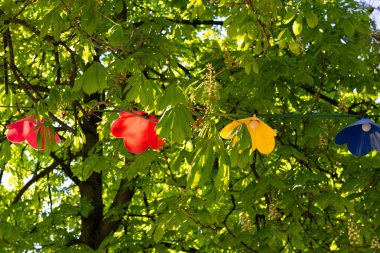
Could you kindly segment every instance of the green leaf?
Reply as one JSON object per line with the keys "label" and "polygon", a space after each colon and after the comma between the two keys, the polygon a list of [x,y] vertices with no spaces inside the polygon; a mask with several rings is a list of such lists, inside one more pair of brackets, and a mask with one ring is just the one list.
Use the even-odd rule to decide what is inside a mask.
{"label": "green leaf", "polygon": [[245,150],[241,152],[239,149],[239,155],[237,159],[237,166],[242,169],[247,168],[245,167],[249,164],[250,158],[249,160],[250,156],[250,152],[249,150]]}
{"label": "green leaf", "polygon": [[111,27],[108,31],[110,45],[114,46],[118,46],[122,44],[124,40],[124,32],[122,26],[119,24],[115,24],[115,25]]}
{"label": "green leaf", "polygon": [[94,207],[93,206],[89,200],[90,199],[85,198],[81,198],[80,201],[80,205],[81,209],[80,210],[81,216],[86,217],[88,217],[89,213],[93,210]]}
{"label": "green leaf", "polygon": [[347,35],[348,37],[352,37],[354,35],[355,29],[354,25],[352,23],[349,19],[344,19],[342,22],[343,30],[346,36]]}
{"label": "green leaf", "polygon": [[96,28],[97,24],[96,2],[96,0],[88,0],[86,4],[84,6],[84,10],[81,16],[81,24],[82,26],[89,35],[92,35],[94,32]]}
{"label": "green leaf", "polygon": [[239,21],[238,23],[235,19],[235,21],[230,23],[228,26],[227,31],[227,35],[231,38],[233,38],[238,35],[239,27]]}
{"label": "green leaf", "polygon": [[61,33],[64,28],[64,21],[60,16],[56,9],[53,9],[47,13],[41,21],[40,23],[42,24],[41,28],[40,37],[45,37],[48,33],[53,34],[55,41],[59,41],[61,34]]}
{"label": "green leaf", "polygon": [[85,72],[82,76],[77,79],[73,88],[74,91],[79,91],[77,90],[83,89],[84,92],[88,94],[92,94],[96,92],[100,92],[107,87],[107,71],[104,66],[100,63],[98,62],[94,62]]}
{"label": "green leaf", "polygon": [[39,115],[46,115],[48,111],[48,109],[46,103],[42,100],[40,100],[37,104],[37,111]]}
{"label": "green leaf", "polygon": [[251,62],[252,67],[255,74],[258,74],[259,72],[259,68],[256,60],[254,58]]}
{"label": "green leaf", "polygon": [[296,36],[301,34],[303,25],[302,23],[303,21],[301,13],[293,23],[292,27],[293,31]]}
{"label": "green leaf", "polygon": [[192,19],[196,19],[197,17],[201,18],[203,15],[205,11],[205,7],[202,0],[192,0],[188,6],[193,6],[192,15]]}
{"label": "green leaf", "polygon": [[297,14],[297,9],[293,9],[288,12],[286,14],[283,18],[282,22],[285,24],[287,24],[291,22],[296,14]]}
{"label": "green leaf", "polygon": [[214,215],[213,215],[206,209],[201,209],[199,213],[200,222],[204,225],[208,226],[212,225],[217,222],[217,221]]}
{"label": "green leaf", "polygon": [[213,141],[207,140],[198,148],[192,163],[191,170],[188,176],[188,186],[193,187],[197,185],[202,186],[209,179],[214,164],[215,158],[213,150]]}
{"label": "green leaf", "polygon": [[187,100],[182,89],[178,86],[170,85],[170,86],[166,88],[164,92],[157,98],[156,107],[157,111],[163,111],[169,107],[170,106],[172,107],[177,105],[178,104],[182,104],[186,105],[187,104]]}
{"label": "green leaf", "polygon": [[299,55],[300,53],[300,48],[298,44],[295,40],[292,39],[289,43],[289,47],[290,51],[296,55]]}
{"label": "green leaf", "polygon": [[303,161],[307,161],[307,159],[304,154],[303,154],[295,148],[291,146],[285,146],[281,147],[276,151],[280,154],[289,155],[293,156],[298,159]]}
{"label": "green leaf", "polygon": [[274,187],[280,189],[286,189],[287,187],[287,186],[282,180],[275,176],[269,176],[268,179],[269,184],[270,184]]}
{"label": "green leaf", "polygon": [[246,124],[240,124],[237,128],[237,135],[236,135],[238,139],[235,145],[240,149],[238,150],[243,150],[250,149],[251,145],[251,137],[247,127]]}
{"label": "green leaf", "polygon": [[37,134],[37,145],[38,149],[41,149],[43,146],[43,138],[42,127],[41,125],[38,125],[33,129],[38,131]]}
{"label": "green leaf", "polygon": [[44,153],[46,154],[50,154],[56,142],[55,141],[55,130],[53,126],[47,122],[45,122],[44,125],[45,128],[44,129],[45,133],[44,134],[45,138],[44,143]]}
{"label": "green leaf", "polygon": [[99,160],[99,159],[98,155],[89,155],[91,156],[87,157],[84,163],[84,165],[82,169],[82,173],[81,177],[82,181],[84,181],[88,179],[90,177],[94,170]]}
{"label": "green leaf", "polygon": [[160,119],[156,127],[156,131],[162,139],[164,138],[172,142],[182,143],[186,138],[192,136],[191,126],[194,122],[190,111],[185,105],[181,104],[177,104],[176,106],[168,108]]}
{"label": "green leaf", "polygon": [[140,173],[145,171],[153,161],[157,158],[158,154],[157,152],[150,150],[149,150],[141,154],[137,155],[136,154],[136,158],[132,164],[132,165],[127,167],[126,175],[129,180],[133,179],[136,176]]}
{"label": "green leaf", "polygon": [[254,52],[257,56],[258,55],[263,51],[263,49],[261,41],[257,41],[256,45],[255,46]]}
{"label": "green leaf", "polygon": [[1,149],[0,156],[0,160],[5,161],[9,161],[12,156],[11,151],[10,142],[2,142],[0,146],[0,151]]}
{"label": "green leaf", "polygon": [[132,163],[131,168],[131,169],[139,171],[141,171],[143,170],[151,164],[157,157],[158,153],[152,150],[148,150],[141,154],[137,155],[135,161]]}
{"label": "green leaf", "polygon": [[144,75],[140,73],[133,76],[128,79],[128,86],[126,87],[127,93],[126,100],[129,101],[133,101],[137,103],[141,103],[142,107],[143,105],[147,111],[149,111],[153,108],[156,95],[159,91],[159,89],[153,80],[147,80],[144,76]]}
{"label": "green leaf", "polygon": [[162,225],[161,224],[157,226],[156,225],[153,238],[156,243],[158,243],[160,240],[161,242],[161,240],[163,236],[165,231]]}
{"label": "green leaf", "polygon": [[218,163],[218,172],[214,180],[214,184],[217,190],[219,191],[224,190],[222,191],[227,191],[229,186],[230,173],[230,169],[228,155],[223,145],[221,145],[218,152],[219,152]]}
{"label": "green leaf", "polygon": [[306,20],[309,27],[312,28],[316,27],[318,24],[318,17],[314,12],[310,12],[306,14]]}

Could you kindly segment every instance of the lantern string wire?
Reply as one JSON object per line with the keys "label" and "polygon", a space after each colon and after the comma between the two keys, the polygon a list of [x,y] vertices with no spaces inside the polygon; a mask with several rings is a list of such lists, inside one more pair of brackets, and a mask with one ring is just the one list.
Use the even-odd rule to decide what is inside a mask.
{"label": "lantern string wire", "polygon": [[[282,113],[264,114],[256,113],[258,117],[263,118],[360,118],[364,116],[363,114],[348,114],[328,113],[308,113],[304,114],[298,113]],[[248,115],[250,114],[235,114],[219,113],[215,114],[219,116],[232,117],[250,117],[254,114]],[[34,107],[22,106],[10,106],[0,105],[0,108],[19,109],[27,110],[31,110],[35,109]],[[124,112],[120,109],[96,109],[95,112],[116,113]],[[380,118],[380,115],[365,115],[371,118]],[[64,108],[63,111],[74,111],[74,108]]]}

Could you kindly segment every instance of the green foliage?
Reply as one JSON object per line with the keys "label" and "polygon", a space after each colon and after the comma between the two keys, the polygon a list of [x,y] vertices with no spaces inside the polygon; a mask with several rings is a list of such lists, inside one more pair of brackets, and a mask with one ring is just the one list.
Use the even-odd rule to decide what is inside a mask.
{"label": "green foliage", "polygon": [[158,90],[158,88],[152,80],[147,80],[143,75],[139,74],[133,76],[128,79],[128,86],[126,87],[127,93],[126,99],[129,101],[134,101],[137,103],[141,103],[141,105],[145,107],[147,111],[148,110],[153,107],[156,94]]}
{"label": "green foliage", "polygon": [[178,104],[172,107],[168,107],[163,114],[157,125],[156,130],[160,137],[166,139],[171,142],[183,143],[186,139],[186,138],[190,137],[192,133],[191,128],[193,121],[190,110],[186,106],[182,104]]}
{"label": "green foliage", "polygon": [[[193,0],[189,1],[63,0],[39,1],[0,1],[1,46],[0,57],[0,184],[0,252],[370,252],[378,250],[380,233],[379,196],[379,155],[375,152],[360,158],[351,155],[345,146],[334,145],[334,138],[338,131],[353,122],[355,118],[264,117],[271,114],[360,114],[379,115],[379,70],[379,35],[369,17],[371,10],[352,0],[282,1],[278,0],[220,1]],[[162,148],[134,155],[127,151],[121,139],[111,137],[110,127],[121,111],[147,111],[159,118],[155,131],[166,140]],[[11,143],[6,139],[7,125],[32,114],[45,119],[44,127],[59,134],[62,142],[57,145],[45,144],[45,151],[34,150],[25,142]],[[251,150],[250,135],[244,123],[237,128],[237,141],[220,139],[219,131],[233,120],[248,117],[255,113],[276,131],[276,149],[270,154],[265,156]],[[38,134],[37,142],[42,145],[42,135]]]}
{"label": "green foliage", "polygon": [[104,90],[104,89],[108,87],[107,82],[107,71],[104,66],[100,63],[98,62],[94,62],[84,73],[83,75],[78,78],[75,82],[74,91],[79,91],[81,88],[85,93],[90,94],[92,94],[96,92],[100,92]]}

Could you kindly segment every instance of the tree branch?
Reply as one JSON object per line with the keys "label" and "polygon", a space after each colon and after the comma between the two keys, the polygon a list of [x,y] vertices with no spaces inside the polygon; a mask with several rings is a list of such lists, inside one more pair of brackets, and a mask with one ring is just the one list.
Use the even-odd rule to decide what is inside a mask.
{"label": "tree branch", "polygon": [[[251,166],[252,171],[256,179],[256,180],[260,180],[260,177],[256,169],[256,166],[255,161],[254,161]],[[264,193],[265,200],[267,205],[270,205],[270,199],[267,193]],[[257,151],[254,152],[256,152],[255,155],[257,154]]]}
{"label": "tree branch", "polygon": [[[222,26],[224,22],[225,21],[213,20],[201,20],[197,19],[191,20],[177,20],[169,18],[166,18],[166,20],[172,22],[176,24],[191,25],[195,27],[201,25],[215,25]],[[133,26],[137,27],[147,22],[148,21],[141,21],[133,24]],[[153,20],[148,20],[151,22],[156,22]]]}
{"label": "tree branch", "polygon": [[227,225],[227,221],[229,217],[236,208],[236,205],[234,196],[231,193],[230,198],[233,205],[232,207],[227,214],[224,219],[223,222],[224,225],[227,230],[228,233],[235,238],[236,237],[232,232]]}
{"label": "tree branch", "polygon": [[[343,108],[340,108],[338,101],[335,100],[330,98],[327,96],[321,93],[316,91],[313,87],[299,86],[303,89],[307,92],[308,92],[313,95],[318,95],[318,99],[319,98],[332,105],[337,108],[341,109]],[[348,108],[347,113],[355,115],[357,114],[358,116],[360,113],[361,112],[356,112],[354,111],[350,108]]]}
{"label": "tree branch", "polygon": [[15,58],[12,40],[11,36],[10,31],[11,30],[7,29],[4,34],[5,43],[7,44],[9,53],[9,64],[14,76],[16,80],[22,88],[28,97],[35,103],[39,102],[37,101],[39,100],[32,95],[34,94],[31,94],[28,88],[29,87],[26,87],[19,74],[19,71],[16,65],[15,64]]}
{"label": "tree branch", "polygon": [[71,170],[69,165],[65,164],[64,160],[60,158],[54,153],[50,153],[50,158],[51,156],[54,160],[56,162],[60,165],[62,169],[66,176],[70,178],[76,185],[78,185],[82,182],[81,181],[78,177],[75,176]]}
{"label": "tree branch", "polygon": [[[110,207],[109,212],[112,212],[112,208],[118,208],[123,207],[124,210],[128,209],[128,207],[132,199],[135,192],[135,186],[130,184],[130,183],[127,179],[123,178],[120,183],[118,190]],[[102,241],[109,235],[115,231],[118,228],[122,221],[122,216],[117,214],[113,214],[102,220],[99,227],[99,240]],[[132,179],[135,180],[136,178]]]}
{"label": "tree branch", "polygon": [[[27,80],[25,76],[22,73],[17,67],[15,64],[15,58],[12,40],[11,35],[9,29],[7,29],[5,33],[3,39],[4,37],[5,42],[8,46],[9,54],[9,64],[12,71],[16,80],[22,88],[27,96],[35,103],[39,103],[39,99],[34,96],[30,91],[29,89],[33,90],[41,99],[41,97],[39,94]],[[56,117],[55,115],[50,112],[49,111],[49,116],[56,122],[58,123],[64,128],[69,131],[75,134],[75,130]]]}
{"label": "tree branch", "polygon": [[[8,69],[7,52],[7,39],[6,34],[3,34],[4,58],[4,79],[5,91],[5,95],[7,95],[9,91],[8,90],[9,84]],[[6,33],[9,32],[9,28],[7,28]],[[1,12],[0,14],[1,16]]]}
{"label": "tree branch", "polygon": [[21,189],[17,194],[12,203],[12,205],[18,203],[23,195],[33,183],[37,182],[38,180],[47,175],[54,169],[57,167],[58,163],[57,161],[54,161],[51,165],[47,167],[38,174],[37,174],[30,179]]}

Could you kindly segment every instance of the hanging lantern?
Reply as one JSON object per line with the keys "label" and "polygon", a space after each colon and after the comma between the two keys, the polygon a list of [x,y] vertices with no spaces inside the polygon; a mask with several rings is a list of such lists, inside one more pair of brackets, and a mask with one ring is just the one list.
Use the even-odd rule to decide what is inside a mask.
{"label": "hanging lantern", "polygon": [[235,133],[237,133],[236,129],[239,125],[244,124],[247,126],[251,139],[251,147],[253,151],[257,149],[260,153],[265,154],[269,154],[274,150],[275,144],[275,138],[276,134],[274,130],[253,114],[253,117],[242,119],[236,120],[226,126],[221,130],[220,134],[222,138],[229,139],[233,139],[233,145],[238,139]]}
{"label": "hanging lantern", "polygon": [[353,154],[357,156],[363,156],[369,153],[374,149],[380,152],[380,126],[373,122],[367,118],[364,118],[348,126],[339,132],[335,138],[335,143],[339,145],[347,144],[349,151]]}
{"label": "hanging lantern", "polygon": [[139,111],[133,111],[133,113],[129,112],[123,112],[117,120],[115,120],[111,126],[111,134],[118,138],[124,138],[124,144],[127,150],[133,154],[140,154],[146,151],[149,147],[156,150],[162,148],[164,141],[163,139],[160,139],[155,130],[157,123],[158,119],[152,115],[148,115],[147,113]]}
{"label": "hanging lantern", "polygon": [[[44,150],[46,145],[44,144],[53,143],[60,143],[60,137],[55,133],[53,133],[49,127],[44,126],[45,119],[35,120],[34,114],[27,117],[11,124],[7,125],[8,130],[7,135],[7,139],[13,143],[17,143],[27,141],[30,146],[37,150]],[[41,142],[38,141],[39,135],[41,139]]]}

